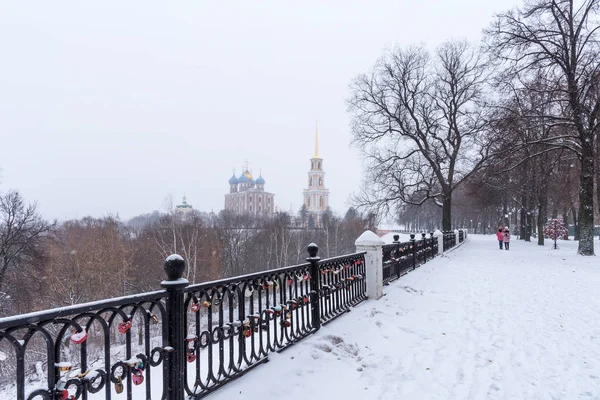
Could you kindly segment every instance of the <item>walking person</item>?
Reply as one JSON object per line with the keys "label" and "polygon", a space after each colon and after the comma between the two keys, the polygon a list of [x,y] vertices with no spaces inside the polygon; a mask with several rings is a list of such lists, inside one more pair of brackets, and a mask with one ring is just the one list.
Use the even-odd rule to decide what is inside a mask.
{"label": "walking person", "polygon": [[499,243],[499,249],[502,250],[503,248],[504,237],[503,228],[502,226],[499,226],[499,228],[496,234],[497,235],[497,239]]}
{"label": "walking person", "polygon": [[509,250],[510,238],[511,237],[510,232],[508,227],[505,227],[504,230],[504,234],[503,241],[505,250]]}

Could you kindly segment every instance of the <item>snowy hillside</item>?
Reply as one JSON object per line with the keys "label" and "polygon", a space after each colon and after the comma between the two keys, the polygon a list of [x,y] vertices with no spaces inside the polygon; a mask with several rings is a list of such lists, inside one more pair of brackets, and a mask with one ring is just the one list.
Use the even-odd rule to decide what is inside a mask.
{"label": "snowy hillside", "polygon": [[559,250],[514,240],[510,251],[498,251],[495,236],[471,235],[465,245],[425,265],[385,288],[386,296],[378,301],[367,301],[345,316],[322,328],[319,333],[281,353],[270,356],[271,361],[209,396],[211,400],[284,398],[288,400],[331,399],[548,399],[600,398],[600,298],[597,294],[600,286],[600,270],[596,257],[585,258],[576,255],[576,243],[559,241]]}

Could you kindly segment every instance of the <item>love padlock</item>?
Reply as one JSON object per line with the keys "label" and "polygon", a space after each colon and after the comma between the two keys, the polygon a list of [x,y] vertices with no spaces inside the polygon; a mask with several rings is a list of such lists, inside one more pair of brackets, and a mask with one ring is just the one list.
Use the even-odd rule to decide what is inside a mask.
{"label": "love padlock", "polygon": [[141,370],[137,368],[134,368],[133,371],[132,381],[135,386],[142,384],[144,380],[144,378],[143,374]]}
{"label": "love padlock", "polygon": [[118,394],[122,393],[124,389],[123,383],[121,377],[119,377],[117,381],[114,386],[115,386],[115,392]]}
{"label": "love padlock", "polygon": [[252,336],[252,329],[250,325],[249,324],[245,324],[243,327],[243,336],[246,338],[248,338]]}
{"label": "love padlock", "polygon": [[291,326],[291,321],[286,319],[280,322],[280,325],[286,328]]}
{"label": "love padlock", "polygon": [[118,327],[119,332],[123,334],[128,332],[131,329],[132,325],[131,320],[125,320],[121,322]]}
{"label": "love padlock", "polygon": [[194,362],[196,360],[196,356],[193,350],[194,349],[190,349],[186,355],[187,362],[190,363]]}
{"label": "love padlock", "polygon": [[308,296],[304,296],[303,298],[303,302],[304,304],[308,304],[310,301],[309,297]]}
{"label": "love padlock", "polygon": [[63,389],[61,390],[57,390],[57,398],[60,400],[68,400],[69,396],[69,393],[67,389]]}
{"label": "love padlock", "polygon": [[85,329],[82,329],[81,331],[73,333],[70,337],[71,342],[75,344],[80,344],[86,341],[87,337],[88,337],[87,333]]}
{"label": "love padlock", "polygon": [[288,285],[292,286],[294,284],[294,280],[290,278],[287,280]]}
{"label": "love padlock", "polygon": [[191,311],[194,312],[198,312],[200,309],[200,303],[198,302],[192,302],[190,306]]}

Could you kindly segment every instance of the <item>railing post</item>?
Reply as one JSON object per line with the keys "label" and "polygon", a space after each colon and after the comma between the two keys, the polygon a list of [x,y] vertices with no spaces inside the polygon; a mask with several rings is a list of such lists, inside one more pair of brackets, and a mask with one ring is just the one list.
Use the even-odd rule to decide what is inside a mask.
{"label": "railing post", "polygon": [[444,251],[444,235],[438,228],[433,234],[438,242],[438,255],[443,253]]}
{"label": "railing post", "polygon": [[435,241],[434,237],[433,232],[430,232],[431,250],[431,257],[432,259],[437,255],[435,254],[434,253],[434,239]]}
{"label": "railing post", "polygon": [[422,233],[422,246],[421,251],[423,260],[423,264],[427,262],[427,247],[426,234],[424,233]]}
{"label": "railing post", "polygon": [[312,325],[315,330],[319,330],[321,325],[320,304],[320,276],[319,265],[320,257],[317,256],[318,252],[318,246],[314,243],[310,243],[307,248],[309,256],[306,260],[311,263],[310,281],[311,295],[311,309]]}
{"label": "railing post", "polygon": [[384,243],[373,231],[365,231],[355,242],[357,252],[366,252],[365,259],[366,274],[367,296],[371,299],[377,300],[383,296],[383,271],[382,248]]}
{"label": "railing post", "polygon": [[[393,235],[393,240],[394,238],[393,244],[396,244],[395,258],[397,259],[399,255],[400,243],[398,234],[394,234],[396,235]],[[394,262],[395,270],[395,274],[399,279],[400,277],[400,263],[396,260]]]}
{"label": "railing post", "polygon": [[413,270],[417,269],[416,268],[416,247],[415,234],[410,233],[410,240],[412,244],[412,252]]}
{"label": "railing post", "polygon": [[184,399],[185,393],[185,377],[184,373],[185,365],[185,335],[184,316],[186,311],[184,307],[184,288],[190,284],[187,279],[182,278],[183,272],[185,268],[185,262],[183,258],[177,254],[173,254],[166,259],[164,267],[168,279],[161,282],[161,286],[167,290],[168,294],[166,301],[167,335],[166,346],[167,375],[163,378],[167,380],[167,400],[180,400]]}

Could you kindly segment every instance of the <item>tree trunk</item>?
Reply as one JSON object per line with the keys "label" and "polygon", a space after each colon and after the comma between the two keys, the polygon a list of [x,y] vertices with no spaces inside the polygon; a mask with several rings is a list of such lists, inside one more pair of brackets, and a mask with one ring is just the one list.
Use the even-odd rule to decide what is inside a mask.
{"label": "tree trunk", "polygon": [[582,165],[580,177],[579,208],[579,234],[580,236],[578,249],[578,253],[582,255],[590,256],[594,255],[594,241],[593,223],[594,221],[593,204],[594,164],[594,149],[592,143],[583,140],[581,144],[581,159]]}
{"label": "tree trunk", "polygon": [[452,229],[451,210],[451,194],[446,194],[445,192],[442,199],[443,203],[442,208],[442,231],[449,231]]}
{"label": "tree trunk", "polygon": [[544,223],[547,219],[547,205],[546,201],[541,201],[538,205],[537,231],[538,233],[538,245],[543,246],[544,244],[544,233],[543,235],[544,227]]}
{"label": "tree trunk", "polygon": [[573,220],[574,228],[574,240],[578,241],[580,236],[579,235],[579,225],[578,220],[577,211],[574,206],[572,209]]}
{"label": "tree trunk", "polygon": [[520,238],[521,240],[530,241],[529,232],[528,234],[527,225],[527,212],[524,206],[520,210],[520,227],[519,225]]}

